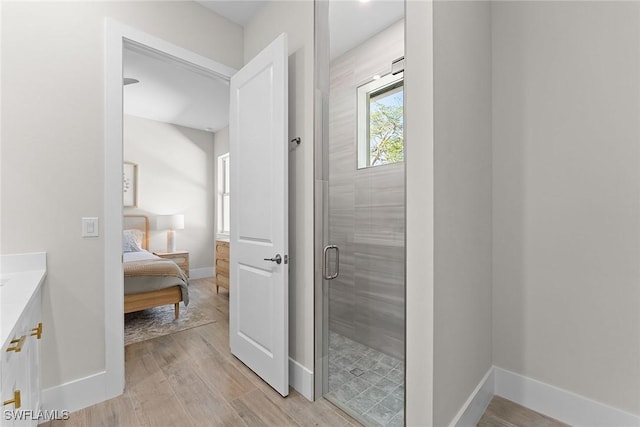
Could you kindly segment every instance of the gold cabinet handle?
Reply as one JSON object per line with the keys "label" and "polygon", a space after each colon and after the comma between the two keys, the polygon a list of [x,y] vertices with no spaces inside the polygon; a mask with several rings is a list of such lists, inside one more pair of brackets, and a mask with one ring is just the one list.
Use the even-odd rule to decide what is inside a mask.
{"label": "gold cabinet handle", "polygon": [[19,390],[15,390],[14,393],[14,398],[3,402],[3,406],[13,404],[15,409],[19,409],[21,406],[21,394]]}
{"label": "gold cabinet handle", "polygon": [[41,339],[42,335],[43,326],[42,322],[39,322],[37,326],[38,327],[32,328],[30,336],[36,336],[38,340]]}
{"label": "gold cabinet handle", "polygon": [[26,338],[25,334],[19,338],[15,339],[10,342],[13,346],[7,348],[6,352],[12,352],[10,351],[17,352],[21,352],[23,346],[26,339]]}

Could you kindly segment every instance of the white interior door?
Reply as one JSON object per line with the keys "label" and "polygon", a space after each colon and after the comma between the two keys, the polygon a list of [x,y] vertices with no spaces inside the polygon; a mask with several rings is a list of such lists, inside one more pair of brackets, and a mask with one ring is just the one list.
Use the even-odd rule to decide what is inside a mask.
{"label": "white interior door", "polygon": [[231,78],[230,123],[230,322],[230,342],[231,352],[284,396],[288,395],[289,386],[288,373],[288,126],[288,51],[286,34],[282,34]]}

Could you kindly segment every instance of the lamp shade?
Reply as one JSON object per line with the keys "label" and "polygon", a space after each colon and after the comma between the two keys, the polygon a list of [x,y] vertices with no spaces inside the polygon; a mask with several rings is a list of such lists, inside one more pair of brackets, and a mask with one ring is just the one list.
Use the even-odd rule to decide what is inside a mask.
{"label": "lamp shade", "polygon": [[184,214],[177,214],[175,215],[160,215],[156,217],[157,225],[157,230],[179,230],[184,229]]}

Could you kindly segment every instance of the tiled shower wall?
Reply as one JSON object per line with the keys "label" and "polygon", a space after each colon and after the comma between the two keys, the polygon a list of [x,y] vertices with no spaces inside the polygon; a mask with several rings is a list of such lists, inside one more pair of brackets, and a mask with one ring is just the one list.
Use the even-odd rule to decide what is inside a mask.
{"label": "tiled shower wall", "polygon": [[405,308],[404,264],[405,201],[404,196],[404,162],[358,170],[356,166],[356,136],[357,132],[356,87],[370,81],[375,74],[383,75],[390,72],[392,61],[404,55],[404,22],[400,21],[332,62],[331,75],[329,118],[329,242],[340,247],[340,276],[329,283],[329,329],[368,346],[404,360],[404,314]]}

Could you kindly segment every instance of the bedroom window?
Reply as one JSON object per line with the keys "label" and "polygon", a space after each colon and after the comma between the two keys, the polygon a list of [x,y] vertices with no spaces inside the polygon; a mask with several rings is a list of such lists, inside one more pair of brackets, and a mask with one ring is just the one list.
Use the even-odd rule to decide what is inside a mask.
{"label": "bedroom window", "polygon": [[229,223],[230,225],[229,194],[229,154],[227,153],[218,157],[218,164],[217,195],[218,207],[217,211],[218,215],[218,223],[217,225],[218,235],[228,236],[230,232]]}
{"label": "bedroom window", "polygon": [[403,124],[403,97],[404,93],[403,78],[403,72],[381,76],[357,88],[358,120],[358,135],[357,139],[358,163],[358,169],[395,163],[403,161],[404,157]]}

